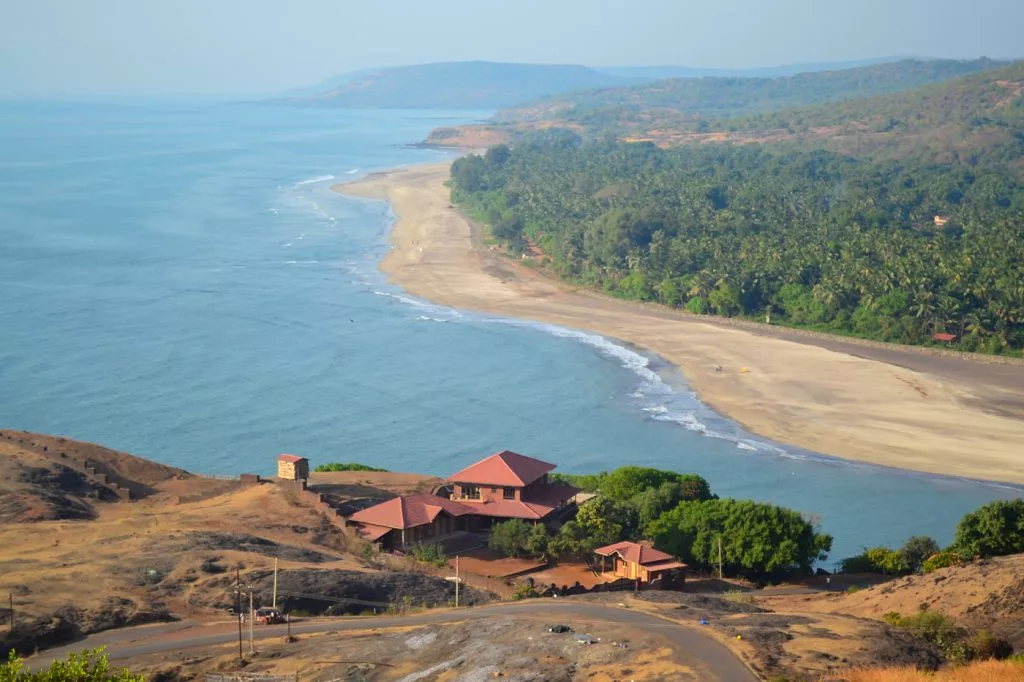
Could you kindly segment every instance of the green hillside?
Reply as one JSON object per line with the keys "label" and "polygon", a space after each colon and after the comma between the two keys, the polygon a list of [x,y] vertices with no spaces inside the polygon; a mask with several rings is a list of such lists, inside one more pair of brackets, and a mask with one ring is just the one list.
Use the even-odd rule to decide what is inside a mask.
{"label": "green hillside", "polygon": [[[934,333],[953,333],[961,350],[1022,354],[1024,339],[1024,62],[908,92],[748,118],[711,121],[707,127],[744,144],[684,144],[668,149],[598,137],[588,142],[566,130],[524,136],[511,147],[496,147],[483,157],[469,156],[452,165],[453,199],[479,216],[512,251],[523,250],[527,240],[540,246],[554,274],[625,297],[655,301],[696,312],[757,319],[902,343],[931,343]],[[714,131],[691,139],[724,139]]]}
{"label": "green hillside", "polygon": [[628,84],[640,82],[636,79],[614,76],[581,66],[520,64],[476,61],[466,62],[440,63],[383,69],[356,74],[324,92],[282,99],[277,102],[309,106],[353,108],[440,108],[495,109],[555,93]]}
{"label": "green hillside", "polygon": [[513,122],[529,120],[556,120],[569,124],[578,124],[592,130],[610,130],[625,131],[657,125],[687,126],[701,120],[742,116],[905,90],[1005,65],[988,58],[969,61],[941,60],[905,60],[856,68],[799,74],[776,78],[724,78],[718,77],[673,79],[626,87],[607,88],[551,97],[528,103],[500,112],[494,119],[500,122]]}

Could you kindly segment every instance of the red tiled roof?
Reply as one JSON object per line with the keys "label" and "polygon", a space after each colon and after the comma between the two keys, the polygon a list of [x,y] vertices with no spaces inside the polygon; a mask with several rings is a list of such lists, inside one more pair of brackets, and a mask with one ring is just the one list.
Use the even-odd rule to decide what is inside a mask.
{"label": "red tiled roof", "polygon": [[932,339],[937,341],[946,342],[951,342],[956,340],[956,335],[948,333],[937,333],[933,335]]}
{"label": "red tiled roof", "polygon": [[279,461],[294,463],[297,463],[306,459],[306,458],[290,454],[280,454],[277,459]]}
{"label": "red tiled roof", "polygon": [[358,524],[356,530],[359,535],[365,539],[372,542],[379,539],[394,529],[387,527],[363,523],[365,524]]}
{"label": "red tiled roof", "polygon": [[473,507],[440,496],[428,494],[397,497],[351,515],[348,520],[356,523],[380,526],[392,529],[406,529],[431,523],[443,511],[452,516],[460,516],[474,512]]}
{"label": "red tiled roof", "polygon": [[478,462],[450,476],[449,480],[455,482],[496,486],[525,487],[545,474],[555,469],[555,465],[506,450]]}
{"label": "red tiled roof", "polygon": [[666,562],[651,564],[645,564],[644,568],[650,572],[655,573],[674,569],[685,568],[689,565],[685,563],[677,561],[666,561]]}
{"label": "red tiled roof", "polygon": [[625,541],[595,549],[595,553],[605,557],[617,553],[626,561],[646,566],[650,564],[657,564],[668,562],[676,562],[675,557],[644,544],[634,542]]}
{"label": "red tiled roof", "polygon": [[518,518],[530,520],[541,520],[557,509],[560,503],[568,501],[579,491],[575,487],[558,484],[549,484],[530,489],[528,499],[522,500],[497,500],[478,502],[463,502],[464,506],[469,507],[472,513],[482,516],[501,518]]}

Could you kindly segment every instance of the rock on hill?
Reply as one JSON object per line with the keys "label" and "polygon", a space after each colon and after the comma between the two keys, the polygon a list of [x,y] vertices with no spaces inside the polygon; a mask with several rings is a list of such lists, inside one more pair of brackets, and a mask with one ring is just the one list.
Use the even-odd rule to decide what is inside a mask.
{"label": "rock on hill", "polygon": [[636,79],[610,75],[583,66],[503,63],[477,61],[444,63],[388,68],[367,72],[361,72],[338,84],[338,79],[331,83],[336,86],[319,93],[274,100],[279,103],[309,106],[349,108],[401,108],[496,109],[532,99],[558,93],[584,89],[628,85],[642,81]]}

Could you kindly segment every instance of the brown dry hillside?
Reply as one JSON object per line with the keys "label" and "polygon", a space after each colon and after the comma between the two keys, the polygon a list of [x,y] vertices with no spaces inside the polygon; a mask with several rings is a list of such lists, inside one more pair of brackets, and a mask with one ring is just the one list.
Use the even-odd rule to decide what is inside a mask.
{"label": "brown dry hillside", "polygon": [[[14,638],[0,639],[0,654],[6,645],[21,648],[54,644],[82,634],[154,620],[223,615],[237,568],[244,579],[263,586],[277,558],[284,584],[302,579],[302,592],[328,595],[338,590],[362,598],[388,602],[408,593],[418,603],[448,601],[452,585],[435,577],[395,573],[387,580],[374,579],[378,570],[350,551],[350,540],[337,523],[290,487],[270,482],[244,488],[238,480],[212,479],[97,446],[61,438],[6,431],[0,437],[0,594],[13,594],[17,626]],[[315,476],[338,500],[383,498],[434,483],[429,477],[395,473],[349,472]],[[0,615],[5,631],[8,612],[5,600]]]}
{"label": "brown dry hillside", "polygon": [[970,628],[987,630],[1009,640],[1018,652],[1024,650],[1024,554],[975,561],[967,565],[941,569],[926,575],[909,576],[884,583],[850,594],[768,598],[760,601],[772,609],[802,609],[808,612],[829,613],[876,619],[881,619],[888,611],[908,615],[925,610],[939,612]]}

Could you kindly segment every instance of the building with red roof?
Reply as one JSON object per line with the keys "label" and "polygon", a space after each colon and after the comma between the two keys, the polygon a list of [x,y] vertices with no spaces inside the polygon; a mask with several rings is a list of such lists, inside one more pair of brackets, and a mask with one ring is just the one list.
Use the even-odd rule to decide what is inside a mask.
{"label": "building with red roof", "polygon": [[494,522],[516,518],[531,522],[544,522],[552,519],[569,506],[579,491],[572,486],[551,482],[547,476],[556,467],[549,463],[506,450],[471,465],[452,475],[442,495],[422,494],[395,498],[353,514],[348,519],[362,536],[389,549],[435,539],[456,531],[479,531],[488,529]]}
{"label": "building with red roof", "polygon": [[602,573],[611,577],[633,579],[643,586],[658,582],[668,582],[680,575],[687,565],[671,555],[656,549],[648,544],[624,541],[593,550],[602,560]]}

